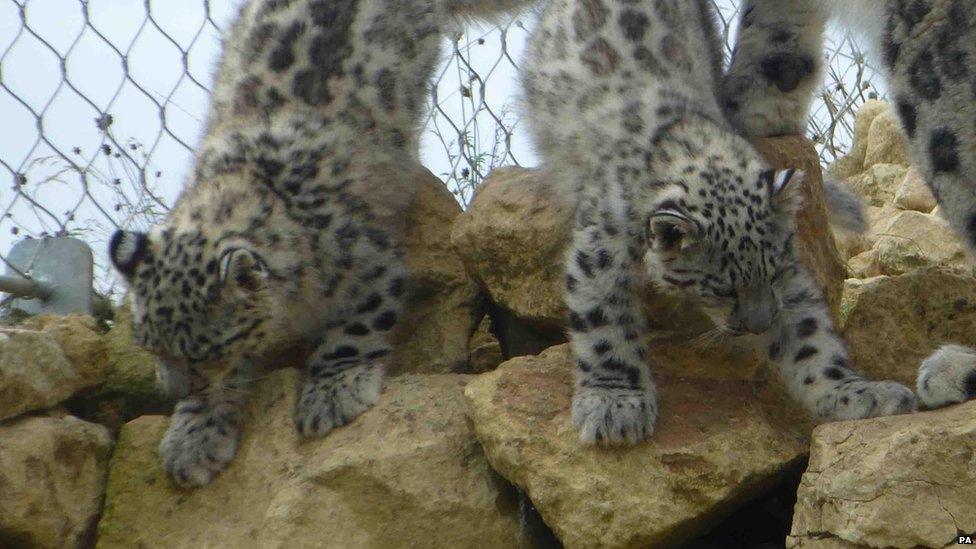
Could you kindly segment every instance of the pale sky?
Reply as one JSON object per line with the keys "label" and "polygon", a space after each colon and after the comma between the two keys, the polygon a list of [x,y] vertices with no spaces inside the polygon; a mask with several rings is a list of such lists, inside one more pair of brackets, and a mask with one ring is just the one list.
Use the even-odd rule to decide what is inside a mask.
{"label": "pale sky", "polygon": [[[241,0],[210,0],[212,23],[206,19],[202,0],[150,0],[151,18],[146,17],[145,3],[134,0],[88,0],[88,26],[79,0],[5,0],[0,6],[0,216],[0,246],[0,255],[24,235],[57,230],[55,219],[64,220],[74,211],[70,227],[91,244],[101,267],[102,287],[107,287],[104,266],[105,240],[115,228],[107,219],[129,219],[137,227],[144,223],[137,214],[115,206],[121,202],[134,202],[161,210],[141,189],[131,162],[103,155],[102,146],[106,143],[95,122],[97,108],[111,113],[110,135],[139,161],[149,153],[148,178],[160,201],[170,205],[180,191],[192,160],[191,151],[198,143],[209,104],[208,93],[219,52],[219,28],[227,28]],[[485,80],[484,102],[509,125],[517,123],[518,91],[515,69],[533,20],[530,15],[513,22],[506,34],[508,58],[502,54],[500,31],[488,25],[467,28],[457,45],[473,68]],[[455,45],[446,38],[437,94],[442,111],[434,110],[424,130],[420,160],[443,180],[451,173],[459,176],[465,162],[449,158],[441,139],[451,144],[458,134],[448,121],[467,120],[480,97],[478,82],[468,82],[467,72],[450,53]],[[481,110],[469,136],[479,150],[490,151],[496,126],[489,112]],[[524,129],[515,124],[511,154],[524,167],[538,164]],[[21,188],[48,211],[40,210],[10,190],[15,172],[27,173],[27,183]],[[87,191],[77,173],[65,170],[66,163],[55,156],[52,146],[90,172]],[[30,109],[42,114],[43,134],[50,143],[40,141],[36,118]],[[165,129],[154,101],[165,105]],[[25,6],[27,29],[21,25],[20,6]],[[128,75],[126,79],[119,52],[127,57]],[[62,80],[60,58],[64,56],[67,82]],[[184,73],[181,50],[189,52]],[[140,143],[145,149],[130,149],[129,143]],[[472,98],[465,97],[464,86],[472,89]]]}

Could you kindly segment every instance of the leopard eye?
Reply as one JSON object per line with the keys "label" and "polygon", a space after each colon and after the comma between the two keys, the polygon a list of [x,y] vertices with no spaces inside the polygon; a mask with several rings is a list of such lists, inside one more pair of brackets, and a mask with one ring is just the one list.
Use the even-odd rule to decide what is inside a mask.
{"label": "leopard eye", "polygon": [[692,221],[677,212],[669,211],[660,211],[650,217],[646,227],[646,237],[648,245],[658,251],[669,253],[677,252],[688,245],[697,233],[697,227]]}

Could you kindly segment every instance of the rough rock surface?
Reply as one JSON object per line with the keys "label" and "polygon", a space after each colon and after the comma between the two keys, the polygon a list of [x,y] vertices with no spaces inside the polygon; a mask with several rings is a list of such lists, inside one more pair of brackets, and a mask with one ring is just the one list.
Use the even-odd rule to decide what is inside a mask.
{"label": "rough rock surface", "polygon": [[867,204],[877,207],[882,207],[893,202],[899,184],[909,171],[906,167],[893,164],[876,164],[870,166],[862,173],[853,176],[847,180],[847,185],[864,199]]}
{"label": "rough rock surface", "polygon": [[86,379],[75,368],[53,336],[49,333],[34,330],[14,329],[0,329],[0,420],[13,417],[28,411],[49,408],[63,401],[80,390],[99,382],[97,379]]}
{"label": "rough rock surface", "polygon": [[839,179],[846,179],[864,171],[869,135],[874,120],[884,112],[890,110],[890,106],[885,102],[877,100],[869,100],[861,105],[856,116],[852,143],[847,155],[837,160],[828,170],[828,177]]}
{"label": "rough rock surface", "polygon": [[57,342],[79,375],[93,385],[102,382],[107,372],[106,364],[107,354],[106,344],[95,319],[89,316],[81,315],[56,316],[45,315],[28,319],[20,327],[24,329],[43,331],[50,334]]}
{"label": "rough rock surface", "polygon": [[869,166],[879,164],[894,164],[908,167],[910,163],[907,140],[902,129],[897,115],[894,110],[889,107],[881,112],[872,120],[868,136],[865,153],[864,165]]}
{"label": "rough rock surface", "polygon": [[976,403],[972,402],[942,410],[912,415],[822,425],[814,431],[809,464],[800,484],[791,536],[787,539],[789,547],[895,547],[899,548],[955,546],[957,533],[976,533],[976,506],[972,503],[976,478]]}
{"label": "rough rock surface", "polygon": [[68,417],[25,417],[0,426],[0,547],[76,548],[89,546],[93,538],[94,527],[101,508],[107,466],[112,446],[111,437],[104,427]]}
{"label": "rough rock surface", "polygon": [[914,167],[909,169],[898,188],[894,197],[894,203],[899,207],[906,210],[912,210],[927,213],[931,213],[937,205],[936,200],[931,191],[925,183],[918,171]]}
{"label": "rough rock surface", "polygon": [[947,221],[939,217],[915,211],[899,211],[892,216],[879,222],[871,231],[877,235],[874,246],[877,256],[880,274],[895,275],[906,273],[923,267],[945,267],[972,274],[974,266],[973,259],[964,243],[955,234]]}
{"label": "rough rock surface", "polygon": [[856,255],[849,260],[848,267],[851,276],[862,279],[881,275],[881,269],[877,250],[871,249]]}
{"label": "rough rock surface", "polygon": [[[548,344],[564,342],[563,272],[561,266],[570,234],[571,208],[565,203],[550,176],[543,171],[507,168],[495,171],[479,190],[467,211],[459,217],[453,228],[452,239],[468,270],[488,292],[493,301],[511,315],[533,328],[558,334]],[[805,204],[799,219],[799,248],[818,281],[825,287],[832,307],[839,306],[841,285],[846,274],[827,224],[818,158],[809,142],[799,136],[757,140],[756,147],[774,167],[794,167],[805,170],[804,194]],[[644,292],[650,329],[673,330],[677,327],[689,333],[700,333],[711,327],[711,322],[699,311],[685,302],[655,293],[652,287]]]}
{"label": "rough rock surface", "polygon": [[[406,177],[400,176],[401,184],[415,185],[415,193],[402,234],[408,271],[407,299],[396,335],[396,349],[389,362],[388,372],[392,375],[403,373],[443,373],[468,371],[469,339],[483,315],[482,298],[478,286],[468,275],[460,258],[451,245],[451,228],[454,221],[462,212],[461,207],[439,179],[425,169],[417,168]],[[376,184],[391,187],[389,177]]]}
{"label": "rough rock surface", "polygon": [[456,375],[406,376],[390,379],[377,407],[321,440],[301,441],[294,432],[291,417],[297,373],[291,369],[276,371],[259,383],[248,411],[247,425],[236,460],[212,485],[193,491],[176,490],[166,478],[155,451],[169,418],[148,415],[125,425],[112,458],[104,516],[100,523],[98,548],[141,546],[204,547],[511,547],[517,542],[518,526],[513,488],[492,472],[462,413],[462,390],[469,377]]}
{"label": "rough rock surface", "polygon": [[[661,414],[652,440],[632,448],[605,449],[580,447],[570,416],[572,369],[567,345],[547,349],[542,355],[515,358],[471,382],[465,390],[468,415],[491,463],[502,475],[527,492],[538,511],[566,547],[652,547],[683,542],[706,529],[747,498],[768,487],[802,459],[806,448],[805,427],[794,408],[773,393],[758,398],[756,383],[731,366],[708,369],[699,358],[699,370],[658,370],[655,376],[661,389]],[[685,345],[667,352],[694,358],[698,353]],[[672,356],[670,360],[658,360],[676,368],[683,362]]]}
{"label": "rough rock surface", "polygon": [[854,365],[865,374],[876,379],[893,379],[914,388],[920,362],[944,343],[954,343],[967,346],[976,346],[976,279],[936,269],[924,269],[893,277],[882,276],[863,281],[846,301],[844,307],[846,321],[843,330],[843,336],[849,344]]}

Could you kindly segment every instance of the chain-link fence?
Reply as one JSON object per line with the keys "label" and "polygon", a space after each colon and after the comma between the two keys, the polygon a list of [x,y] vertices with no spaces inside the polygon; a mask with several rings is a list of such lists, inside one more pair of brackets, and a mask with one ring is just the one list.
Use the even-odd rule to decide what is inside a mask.
{"label": "chain-link fence", "polygon": [[[104,258],[105,241],[116,228],[145,229],[161,220],[181,189],[206,118],[213,67],[220,52],[220,38],[243,0],[0,0],[0,183],[0,225],[0,259],[10,267],[5,253],[15,241],[27,237],[75,235],[89,242],[96,254],[96,290],[113,296],[120,290]],[[515,108],[519,57],[532,28],[534,17],[528,14],[496,26],[470,26],[447,38],[443,63],[432,84],[421,154],[423,161],[465,205],[486,175],[497,165],[533,165],[537,162]],[[854,111],[880,84],[861,52],[858,42],[836,32],[829,46],[830,71],[811,118],[810,131],[826,164],[843,154],[850,142]],[[716,0],[727,44],[734,39],[737,10],[735,0]]]}

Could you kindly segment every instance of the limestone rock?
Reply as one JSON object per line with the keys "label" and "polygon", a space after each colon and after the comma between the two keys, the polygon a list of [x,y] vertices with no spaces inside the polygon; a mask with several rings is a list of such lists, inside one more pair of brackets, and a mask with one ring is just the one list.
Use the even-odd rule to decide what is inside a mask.
{"label": "limestone rock", "polygon": [[564,251],[568,243],[571,215],[571,207],[556,190],[555,183],[547,172],[510,167],[495,169],[477,192],[467,210],[456,221],[452,230],[452,241],[468,270],[487,291],[494,302],[501,305],[523,320],[545,326],[561,326],[565,315],[562,300]]}
{"label": "limestone rock", "polygon": [[[581,448],[569,413],[573,383],[568,344],[548,349],[540,355],[515,358],[471,382],[465,390],[468,414],[490,462],[498,472],[525,491],[538,511],[566,547],[653,547],[677,544],[705,530],[746,499],[769,486],[803,458],[805,450],[805,426],[794,407],[778,397],[758,398],[756,383],[731,369],[717,368],[721,375],[708,368],[708,360],[699,360],[699,369],[683,374],[663,367],[654,374],[661,392],[661,414],[652,440],[631,448]],[[685,345],[666,352],[696,354]],[[682,362],[674,359],[660,361],[674,366]]]}
{"label": "limestone rock", "polygon": [[912,210],[925,213],[930,213],[937,205],[935,198],[915,167],[909,169],[902,181],[895,194],[894,201],[897,206],[906,210]]}
{"label": "limestone rock", "polygon": [[513,489],[492,472],[462,413],[462,390],[469,377],[456,375],[402,376],[390,379],[377,407],[320,440],[299,441],[291,421],[298,372],[290,369],[273,372],[256,387],[237,458],[210,486],[191,491],[176,490],[165,477],[155,451],[169,418],[147,415],[124,426],[111,464],[104,515],[98,529],[98,548],[141,546],[204,547],[510,547],[517,543],[518,525]]}
{"label": "limestone rock", "polygon": [[877,253],[880,274],[893,275],[901,274],[920,268],[934,266],[952,268],[964,273],[973,273],[974,262],[966,246],[955,234],[947,221],[939,217],[914,211],[901,211],[878,225],[873,229],[878,236],[873,248]]}
{"label": "limestone rock", "polygon": [[0,331],[0,420],[16,416],[28,411],[49,408],[61,402],[93,382],[80,375],[51,334],[40,331],[8,328]]}
{"label": "limestone rock", "polygon": [[881,275],[881,269],[877,250],[871,249],[856,255],[849,260],[848,267],[852,277],[862,279]]}
{"label": "limestone rock", "polygon": [[388,364],[388,372],[392,375],[403,373],[435,373],[464,372],[467,368],[469,339],[483,314],[480,289],[468,275],[460,258],[451,245],[451,228],[454,221],[461,213],[461,207],[439,179],[422,167],[416,166],[411,169],[398,166],[391,168],[378,166],[370,176],[367,198],[374,208],[389,210],[378,214],[386,225],[394,228],[404,243],[406,265],[408,270],[407,295],[403,314],[395,336],[396,349]]}
{"label": "limestone rock", "polygon": [[895,111],[890,107],[877,114],[871,123],[865,153],[864,166],[868,168],[877,164],[894,164],[907,167],[911,164],[908,151],[908,144]]}
{"label": "limestone rock", "polygon": [[906,167],[894,164],[875,164],[866,169],[863,173],[853,176],[846,181],[848,186],[863,198],[867,204],[877,207],[882,207],[894,202],[895,192],[908,171]]}
{"label": "limestone rock", "polygon": [[976,489],[976,468],[972,463],[976,450],[976,403],[971,402],[943,410],[918,414],[821,425],[814,431],[809,464],[798,491],[794,520],[787,546],[816,548],[837,547],[946,547],[955,544],[957,533],[976,533],[976,506],[971,502]]}
{"label": "limestone rock", "polygon": [[866,280],[844,309],[848,310],[842,334],[849,345],[854,366],[869,377],[877,379],[894,379],[913,388],[921,361],[944,343],[955,343],[968,346],[976,346],[976,279],[937,269],[924,269],[898,276],[884,276]]}
{"label": "limestone rock", "polygon": [[409,276],[407,300],[404,306],[404,314],[396,335],[396,350],[390,361],[389,372],[394,375],[401,373],[441,373],[466,371],[469,356],[468,342],[483,313],[479,288],[468,276],[460,258],[451,245],[450,237],[452,224],[463,210],[441,181],[425,170],[417,179],[419,187],[411,209],[404,239]]}
{"label": "limestone rock", "polygon": [[837,160],[828,170],[829,176],[838,179],[847,179],[864,171],[870,129],[875,119],[883,112],[890,109],[889,105],[883,101],[869,100],[862,104],[856,115],[853,139],[851,147],[847,155]]}
{"label": "limestone rock", "polygon": [[83,315],[72,315],[64,316],[45,315],[29,318],[20,328],[47,332],[55,339],[80,376],[93,385],[102,382],[106,374],[107,351],[103,336],[94,318]]}
{"label": "limestone rock", "polygon": [[104,491],[107,466],[113,441],[104,427],[68,417],[26,417],[0,426],[0,538],[0,547],[78,548],[90,546]]}
{"label": "limestone rock", "polygon": [[[571,208],[562,198],[550,176],[543,171],[508,168],[495,170],[479,190],[467,211],[458,218],[452,231],[452,241],[470,272],[506,314],[523,323],[516,332],[537,331],[546,342],[533,351],[564,341],[565,315],[562,296],[564,281],[563,263],[571,225]],[[800,214],[798,247],[817,280],[824,286],[831,306],[839,307],[840,289],[846,274],[827,224],[818,158],[808,141],[799,136],[758,140],[755,145],[774,168],[793,167],[805,170],[804,193],[805,205]],[[661,295],[652,288],[645,290],[646,315],[652,330],[681,330],[691,334],[701,333],[712,326],[704,314],[684,300]],[[509,336],[503,321],[500,333],[502,346],[527,348],[532,345],[513,345],[509,340],[519,334]],[[507,357],[522,354],[505,348]]]}

